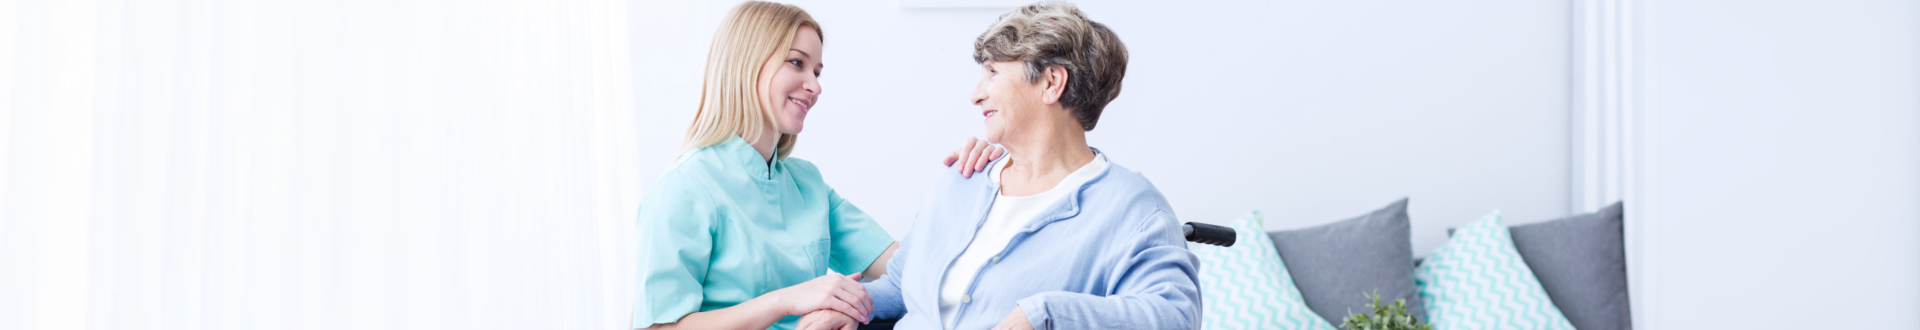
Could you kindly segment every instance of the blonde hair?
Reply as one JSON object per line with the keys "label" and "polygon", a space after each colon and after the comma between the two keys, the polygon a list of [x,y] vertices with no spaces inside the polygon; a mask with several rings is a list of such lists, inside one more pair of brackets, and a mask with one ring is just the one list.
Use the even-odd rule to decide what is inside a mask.
{"label": "blonde hair", "polygon": [[[767,59],[778,51],[791,47],[793,37],[802,26],[811,27],[824,41],[824,34],[817,23],[804,10],[792,5],[759,1],[748,1],[733,8],[721,24],[712,41],[706,63],[698,111],[684,137],[683,148],[692,149],[717,144],[737,135],[750,142],[758,140],[775,119],[765,114],[758,93],[758,76]],[[793,134],[782,134],[777,143],[777,158],[784,158],[791,153],[797,136]]]}
{"label": "blonde hair", "polygon": [[1094,128],[1105,106],[1119,95],[1129,56],[1126,47],[1106,25],[1088,19],[1073,3],[1045,1],[1022,7],[1002,15],[974,43],[974,59],[979,63],[991,61],[1017,61],[1025,63],[1027,83],[1036,83],[1048,67],[1061,67],[1069,74],[1060,101],[1088,132]]}

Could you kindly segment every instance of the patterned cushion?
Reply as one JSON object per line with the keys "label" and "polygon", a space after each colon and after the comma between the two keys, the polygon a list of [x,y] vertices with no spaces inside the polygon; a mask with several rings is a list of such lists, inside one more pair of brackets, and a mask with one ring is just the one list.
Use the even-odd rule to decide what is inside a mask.
{"label": "patterned cushion", "polygon": [[1263,230],[1263,220],[1256,210],[1241,218],[1232,225],[1237,234],[1237,241],[1231,248],[1194,243],[1189,244],[1190,250],[1200,258],[1199,278],[1203,300],[1203,329],[1284,329],[1335,330],[1333,326],[1309,309],[1270,240]]}
{"label": "patterned cushion", "polygon": [[1460,227],[1446,243],[1428,256],[1414,271],[1419,294],[1426,304],[1427,320],[1439,330],[1494,329],[1537,329],[1570,330],[1574,329],[1558,308],[1554,306],[1542,286],[1517,252],[1508,231],[1496,211],[1475,222]]}

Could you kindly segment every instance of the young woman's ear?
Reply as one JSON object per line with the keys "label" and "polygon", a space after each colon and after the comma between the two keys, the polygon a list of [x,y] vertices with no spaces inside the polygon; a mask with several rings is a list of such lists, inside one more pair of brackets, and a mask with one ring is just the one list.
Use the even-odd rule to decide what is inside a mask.
{"label": "young woman's ear", "polygon": [[1065,68],[1061,66],[1048,66],[1042,74],[1043,76],[1042,83],[1044,83],[1043,104],[1057,104],[1063,95],[1069,74]]}

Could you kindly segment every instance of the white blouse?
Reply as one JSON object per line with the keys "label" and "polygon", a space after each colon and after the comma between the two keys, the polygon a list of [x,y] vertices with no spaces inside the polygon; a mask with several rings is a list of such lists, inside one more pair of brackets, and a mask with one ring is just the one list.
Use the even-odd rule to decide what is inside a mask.
{"label": "white blouse", "polygon": [[[958,307],[968,299],[968,293],[979,270],[990,262],[998,262],[1000,254],[1015,235],[1027,224],[1032,221],[1050,206],[1061,200],[1107,169],[1108,164],[1103,154],[1096,153],[1095,159],[1067,176],[1047,191],[1029,196],[1008,196],[1003,193],[995,197],[986,219],[967,247],[945,273],[940,283],[939,300],[942,327],[951,327]],[[989,177],[995,184],[999,184],[1002,169],[1012,163],[1011,159],[989,169]]]}

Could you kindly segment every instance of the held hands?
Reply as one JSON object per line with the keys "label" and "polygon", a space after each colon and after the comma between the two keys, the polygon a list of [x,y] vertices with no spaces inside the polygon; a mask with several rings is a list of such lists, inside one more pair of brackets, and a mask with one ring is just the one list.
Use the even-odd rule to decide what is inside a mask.
{"label": "held hands", "polygon": [[958,172],[969,179],[974,172],[984,172],[988,163],[1004,155],[1004,149],[992,145],[984,140],[968,137],[959,150],[952,153],[944,159],[943,164],[949,166],[953,165],[958,161],[961,165],[957,167]]}
{"label": "held hands", "polygon": [[807,314],[800,319],[797,324],[796,330],[857,330],[860,323],[852,317],[840,312],[833,310],[819,310]]}
{"label": "held hands", "polygon": [[[833,310],[819,310],[805,315],[798,321],[796,330],[857,330],[858,322],[854,318]],[[1016,305],[1010,314],[991,329],[995,330],[1034,330],[1023,310]]]}
{"label": "held hands", "polygon": [[831,312],[848,316],[855,316],[861,320],[868,319],[872,308],[872,304],[869,295],[858,281],[861,275],[857,273],[849,275],[830,274],[796,285],[771,292],[767,295],[775,298],[775,306],[788,315],[810,315],[819,311]]}

